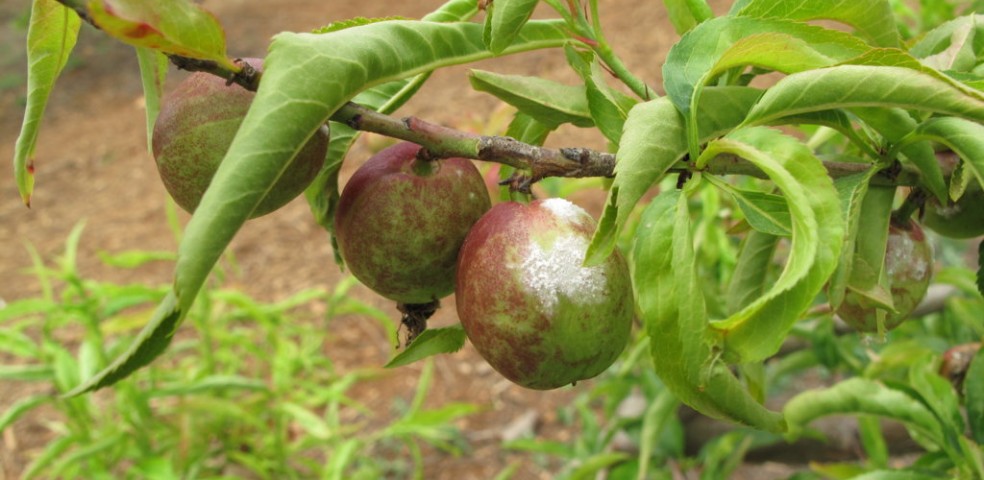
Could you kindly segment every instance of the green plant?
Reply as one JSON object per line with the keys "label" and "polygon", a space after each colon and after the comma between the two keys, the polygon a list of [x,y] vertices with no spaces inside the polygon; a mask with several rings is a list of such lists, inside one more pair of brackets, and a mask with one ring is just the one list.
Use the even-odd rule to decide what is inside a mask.
{"label": "green plant", "polygon": [[[981,353],[971,362],[964,390],[965,421],[955,390],[934,370],[944,347],[922,342],[980,341],[984,275],[948,274],[961,293],[940,317],[905,323],[889,334],[880,357],[872,357],[861,336],[839,335],[825,311],[837,311],[849,291],[874,292],[884,277],[888,222],[904,191],[924,192],[943,203],[951,192],[984,181],[984,104],[980,17],[945,2],[920,2],[946,18],[927,11],[911,40],[903,41],[892,1],[804,2],[797,0],[738,0],[721,16],[700,0],[662,2],[679,38],[663,61],[663,88],[650,86],[616,55],[601,25],[598,1],[450,0],[424,19],[360,19],[329,25],[312,33],[282,33],[271,42],[262,77],[229,60],[220,24],[192,2],[35,1],[29,37],[29,99],[14,164],[22,199],[29,204],[34,181],[31,155],[47,97],[71,50],[82,18],[97,25],[107,34],[137,47],[148,100],[148,126],[153,124],[168,59],[180,67],[216,74],[258,93],[179,245],[173,283],[135,343],[69,393],[78,395],[117,383],[164,352],[177,327],[189,316],[212,267],[302,145],[328,122],[333,133],[326,165],[306,192],[315,220],[329,230],[338,199],[338,173],[357,132],[370,131],[420,144],[432,157],[463,157],[504,164],[503,181],[511,194],[526,193],[548,177],[606,177],[608,199],[586,254],[586,267],[603,264],[621,247],[628,251],[636,311],[648,336],[653,371],[674,398],[703,414],[773,434],[799,435],[818,417],[834,413],[859,415],[867,460],[842,471],[878,478],[889,476],[974,478],[984,476],[981,446],[984,427]],[[548,47],[560,51],[579,80],[575,85],[473,69],[470,84],[514,106],[518,111],[504,136],[483,136],[439,126],[414,117],[392,118],[435,69]],[[800,391],[784,406],[772,402],[769,365],[773,359],[787,372],[819,364],[849,377],[824,388]],[[869,415],[899,420],[924,449],[924,456],[899,472],[890,472],[886,443]],[[567,124],[594,129],[608,140],[611,150],[541,147],[554,129]],[[395,364],[462,347],[461,328],[449,327],[428,335],[424,331]],[[804,354],[780,356],[794,339],[810,343]],[[960,157],[955,166],[936,157],[940,145]],[[550,8],[552,19],[530,19],[540,2]],[[844,28],[827,28],[820,20],[837,22]]]}
{"label": "green plant", "polygon": [[618,254],[610,256],[604,263],[588,267],[582,265],[595,222],[586,211],[568,201],[556,198],[536,201],[526,205],[515,202],[500,203],[482,217],[468,233],[460,252],[456,288],[457,313],[468,339],[494,368],[512,381],[529,388],[552,389],[593,377],[607,369],[624,348],[630,333],[634,309],[626,261]]}
{"label": "green plant", "polygon": [[[221,78],[203,73],[194,73],[162,99],[161,109],[154,126],[152,140],[154,157],[164,185],[176,203],[188,212],[194,212],[231,143],[255,94],[237,86],[230,86]],[[329,142],[328,129],[321,129],[312,136],[249,216],[255,218],[276,210],[302,193],[315,177],[323,165]],[[244,59],[253,68],[262,69],[261,59]]]}
{"label": "green plant", "polygon": [[[23,478],[178,478],[231,476],[244,473],[257,478],[377,478],[393,475],[420,475],[423,465],[419,450],[426,444],[452,453],[461,452],[460,433],[451,422],[476,411],[474,404],[449,403],[435,408],[424,408],[434,368],[426,364],[404,407],[392,416],[363,404],[350,395],[351,389],[386,374],[380,368],[342,371],[322,352],[331,339],[324,324],[351,313],[378,319],[387,330],[391,329],[385,314],[352,298],[348,291],[357,283],[349,277],[330,291],[319,288],[302,291],[275,303],[262,303],[237,290],[205,288],[189,319],[195,327],[182,330],[171,352],[148,369],[124,381],[105,396],[66,397],[62,395],[108,362],[126,344],[109,338],[131,338],[154,305],[164,296],[168,287],[107,283],[82,277],[76,266],[76,254],[83,230],[81,224],[71,233],[64,254],[52,268],[32,250],[34,274],[43,285],[44,296],[14,301],[0,310],[0,351],[5,355],[0,378],[7,385],[27,384],[54,385],[54,391],[26,396],[0,414],[0,432],[15,426],[41,407],[49,406],[40,425],[48,441],[23,472]],[[173,261],[173,253],[132,251],[104,257],[108,264],[136,267],[151,261]],[[327,307],[325,319],[309,313],[317,303]]]}
{"label": "green plant", "polygon": [[432,160],[417,157],[422,148],[407,141],[380,151],[364,163],[349,180],[339,199],[334,224],[339,251],[347,266],[357,278],[380,295],[404,304],[428,304],[453,293],[457,255],[462,242],[471,227],[491,206],[483,178],[470,160],[459,158]]}

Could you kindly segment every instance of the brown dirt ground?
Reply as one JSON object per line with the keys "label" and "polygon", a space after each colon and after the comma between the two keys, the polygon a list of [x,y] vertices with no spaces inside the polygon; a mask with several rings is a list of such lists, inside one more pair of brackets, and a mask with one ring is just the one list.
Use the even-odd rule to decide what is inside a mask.
{"label": "brown dirt ground", "polygon": [[[169,283],[171,264],[152,264],[129,272],[102,266],[97,252],[119,252],[131,249],[174,251],[176,244],[165,219],[165,194],[146,148],[142,95],[136,62],[131,50],[87,27],[81,37],[71,64],[57,85],[44,118],[37,151],[37,185],[30,210],[21,205],[9,167],[0,178],[0,263],[0,298],[9,302],[39,294],[39,284],[24,272],[30,265],[26,245],[33,245],[44,259],[54,259],[62,251],[67,233],[80,220],[87,222],[79,253],[80,271],[88,278],[126,282]],[[278,300],[304,288],[319,285],[329,288],[342,277],[333,262],[326,234],[313,222],[302,198],[280,211],[248,223],[231,246],[242,272],[229,282],[261,300]],[[294,0],[271,2],[251,0],[207,0],[200,2],[226,26],[231,56],[262,56],[271,35],[284,30],[303,31],[350,17],[399,15],[417,18],[440,4],[439,0],[399,2],[364,0],[358,2]],[[531,392],[511,385],[486,368],[474,350],[467,347],[461,352],[439,358],[431,402],[436,405],[451,401],[474,402],[489,408],[459,425],[468,432],[492,432],[532,409],[543,419],[540,435],[561,439],[573,434],[557,423],[555,409],[569,401],[576,391]],[[602,23],[627,66],[653,85],[661,85],[660,60],[676,37],[658,3],[645,4],[624,0],[601,0]],[[491,97],[471,91],[463,67],[446,69],[435,74],[419,95],[399,112],[454,126],[478,126],[499,106]],[[23,112],[24,30],[14,21],[25,16],[28,2],[4,2],[0,7],[0,43],[9,47],[0,56],[0,151],[12,154]],[[393,352],[382,331],[357,318],[340,319],[328,352],[340,369],[382,365]],[[476,439],[471,454],[455,457],[433,453],[427,456],[427,478],[489,478],[520,456],[500,451],[496,438]],[[37,418],[20,421],[0,444],[0,478],[13,478],[46,441]],[[539,75],[561,80],[574,80],[561,51],[546,51],[483,62],[477,67],[505,73]],[[366,404],[387,405],[386,398],[411,395],[418,368],[408,367],[413,374],[400,373],[360,387],[356,392]],[[604,147],[599,136],[569,128],[550,139],[553,145]],[[0,387],[0,412],[25,393],[18,384]],[[398,318],[394,307],[361,287],[354,294]],[[549,474],[527,460],[514,478],[549,478]],[[450,298],[431,325],[444,325],[456,322]],[[343,176],[367,156],[364,142],[353,150]],[[603,196],[588,194],[577,200],[597,214]],[[172,85],[185,74],[177,71],[169,79]]]}

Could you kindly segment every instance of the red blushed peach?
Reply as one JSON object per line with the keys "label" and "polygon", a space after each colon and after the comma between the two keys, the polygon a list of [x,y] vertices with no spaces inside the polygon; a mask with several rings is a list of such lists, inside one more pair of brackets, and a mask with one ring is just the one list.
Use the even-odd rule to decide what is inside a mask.
{"label": "red blushed peach", "polygon": [[509,380],[531,389],[552,389],[596,376],[612,364],[627,345],[634,311],[631,285],[626,262],[617,251],[600,265],[584,266],[585,253],[595,226],[594,220],[584,210],[565,200],[550,199],[524,204],[509,202],[496,205],[472,228],[459,253],[456,295],[457,312],[468,338],[488,363]]}

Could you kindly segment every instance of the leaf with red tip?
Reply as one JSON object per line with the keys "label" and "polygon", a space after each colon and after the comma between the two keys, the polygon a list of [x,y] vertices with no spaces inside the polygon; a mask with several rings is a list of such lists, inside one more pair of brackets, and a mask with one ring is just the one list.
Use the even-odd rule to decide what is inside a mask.
{"label": "leaf with red tip", "polygon": [[225,34],[217,19],[211,14],[188,0],[161,2],[151,2],[136,0],[90,0],[88,7],[94,23],[110,35],[128,44],[157,50],[167,54],[173,54],[197,59],[214,61],[226,68],[233,69],[237,68],[226,56]]}
{"label": "leaf with red tip", "polygon": [[76,13],[53,0],[35,0],[33,5],[27,39],[28,51],[28,87],[27,104],[20,135],[16,142],[14,164],[16,182],[23,202],[29,206],[34,183],[34,169],[33,158],[41,120],[49,96],[54,84],[65,65],[69,56],[75,45],[81,22]]}

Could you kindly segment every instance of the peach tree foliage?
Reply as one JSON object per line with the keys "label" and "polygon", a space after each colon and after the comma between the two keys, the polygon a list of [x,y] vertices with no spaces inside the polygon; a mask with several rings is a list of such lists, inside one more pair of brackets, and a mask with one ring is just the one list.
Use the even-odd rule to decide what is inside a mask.
{"label": "peach tree foliage", "polygon": [[[543,0],[555,18],[531,21],[536,0],[494,0],[481,11],[476,0],[451,0],[423,19],[353,19],[310,32],[277,34],[269,45],[261,80],[237,76],[242,66],[227,55],[223,31],[216,19],[190,1],[148,2],[133,0],[34,0],[29,33],[29,96],[13,165],[23,201],[29,205],[34,182],[33,152],[46,100],[73,47],[82,20],[135,47],[147,98],[148,132],[153,127],[169,63],[222,74],[258,90],[254,101],[181,241],[172,290],[125,354],[70,393],[79,394],[110,385],[150,362],[164,351],[219,257],[299,149],[324,123],[330,125],[331,141],[325,165],[306,193],[315,219],[329,230],[338,194],[338,170],[361,128],[419,143],[436,154],[499,161],[515,169],[512,185],[522,187],[548,176],[612,176],[604,211],[588,249],[586,264],[599,265],[622,244],[629,256],[637,313],[648,334],[655,372],[678,399],[705,414],[773,432],[800,432],[814,418],[836,412],[880,415],[901,420],[931,449],[943,452],[963,475],[984,474],[979,443],[984,440],[984,354],[972,363],[965,391],[969,425],[952,412],[958,396],[941,378],[914,364],[907,389],[865,378],[854,378],[822,391],[801,393],[779,410],[767,408],[746,373],[773,356],[812,307],[826,302],[835,311],[850,290],[879,306],[882,318],[893,308],[882,260],[895,199],[907,188],[945,204],[984,183],[984,23],[969,11],[911,41],[903,41],[888,0],[737,0],[726,15],[717,16],[700,0],[666,0],[664,4],[680,37],[663,62],[663,95],[636,76],[616,57],[600,26],[597,1]],[[497,97],[519,110],[506,135],[518,140],[490,153],[493,140],[413,121],[386,121],[436,69],[541,49],[557,49],[582,81],[566,86],[544,79],[473,70],[468,78],[474,88]],[[688,201],[711,189],[735,202],[744,236],[729,283],[720,298],[706,294],[698,259],[706,245],[694,242],[695,220]],[[611,144],[611,153],[539,148],[549,133],[565,123],[598,130]],[[455,328],[425,331],[393,364],[460,348],[464,335]],[[821,149],[776,127],[791,125],[820,131],[831,140]],[[942,166],[935,151],[941,146],[958,155],[957,166]],[[750,87],[757,74],[780,72],[770,87]],[[780,270],[772,271],[778,245],[784,245]],[[823,28],[815,20],[831,20],[847,28]],[[919,208],[907,199],[900,210],[908,214]],[[536,163],[539,154],[550,154],[556,163]],[[655,198],[646,197],[658,185],[664,186]],[[677,189],[662,180],[677,177]]]}

